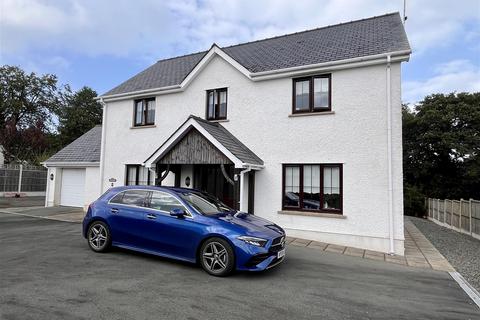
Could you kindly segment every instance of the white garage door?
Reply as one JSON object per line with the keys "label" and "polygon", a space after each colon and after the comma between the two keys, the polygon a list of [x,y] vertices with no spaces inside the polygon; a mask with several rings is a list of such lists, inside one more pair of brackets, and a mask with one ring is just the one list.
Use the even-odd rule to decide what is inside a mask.
{"label": "white garage door", "polygon": [[62,179],[60,201],[60,205],[67,206],[80,207],[84,207],[85,185],[85,169],[62,169]]}

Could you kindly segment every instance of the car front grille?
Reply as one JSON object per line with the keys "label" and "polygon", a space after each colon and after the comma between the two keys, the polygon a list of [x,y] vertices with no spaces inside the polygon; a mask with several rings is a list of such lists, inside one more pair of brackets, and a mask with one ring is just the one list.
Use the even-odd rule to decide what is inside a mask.
{"label": "car front grille", "polygon": [[285,236],[275,238],[272,242],[272,244],[269,251],[272,252],[277,252],[285,248]]}

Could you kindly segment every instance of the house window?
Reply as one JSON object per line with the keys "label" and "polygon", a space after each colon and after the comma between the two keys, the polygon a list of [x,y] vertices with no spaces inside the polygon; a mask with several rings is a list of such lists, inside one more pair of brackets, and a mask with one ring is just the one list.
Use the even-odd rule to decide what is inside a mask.
{"label": "house window", "polygon": [[126,180],[125,185],[154,185],[154,176],[150,171],[149,169],[140,165],[127,165],[126,168]]}
{"label": "house window", "polygon": [[147,99],[135,100],[134,121],[134,126],[140,126],[153,125],[155,121],[155,98],[149,98]]}
{"label": "house window", "polygon": [[342,201],[343,197],[342,190],[342,164],[285,164],[283,167],[283,209],[288,210],[311,211],[316,211],[338,213],[342,213]]}
{"label": "house window", "polygon": [[301,113],[314,112],[331,111],[331,74],[325,75],[314,76],[296,79],[293,79],[293,113]]}
{"label": "house window", "polygon": [[223,88],[221,89],[207,90],[207,109],[206,116],[207,120],[221,120],[227,118],[227,88]]}

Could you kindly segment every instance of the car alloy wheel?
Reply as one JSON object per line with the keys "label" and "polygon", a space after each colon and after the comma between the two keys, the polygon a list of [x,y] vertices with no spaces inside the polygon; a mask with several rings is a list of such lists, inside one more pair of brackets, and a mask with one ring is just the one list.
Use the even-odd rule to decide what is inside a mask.
{"label": "car alloy wheel", "polygon": [[110,234],[107,226],[105,223],[98,221],[100,222],[94,222],[90,227],[88,233],[88,242],[91,249],[97,252],[102,252],[109,248],[110,242]]}
{"label": "car alloy wheel", "polygon": [[203,268],[209,273],[213,275],[219,276],[223,276],[229,274],[233,269],[234,264],[234,260],[233,251],[230,246],[224,239],[213,238],[208,241],[202,246],[201,255],[201,260]]}

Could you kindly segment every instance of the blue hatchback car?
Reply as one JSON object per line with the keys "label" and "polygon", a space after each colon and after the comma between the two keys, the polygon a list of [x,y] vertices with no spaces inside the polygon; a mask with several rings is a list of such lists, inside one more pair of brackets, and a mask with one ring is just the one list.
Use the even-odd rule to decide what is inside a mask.
{"label": "blue hatchback car", "polygon": [[233,210],[211,195],[193,189],[147,186],[129,186],[112,188],[90,205],[83,221],[83,235],[94,252],[106,252],[111,245],[137,251],[200,264],[207,273],[217,276],[224,276],[236,270],[260,271],[276,266],[285,259],[285,232],[281,227],[269,221],[250,214]]}

